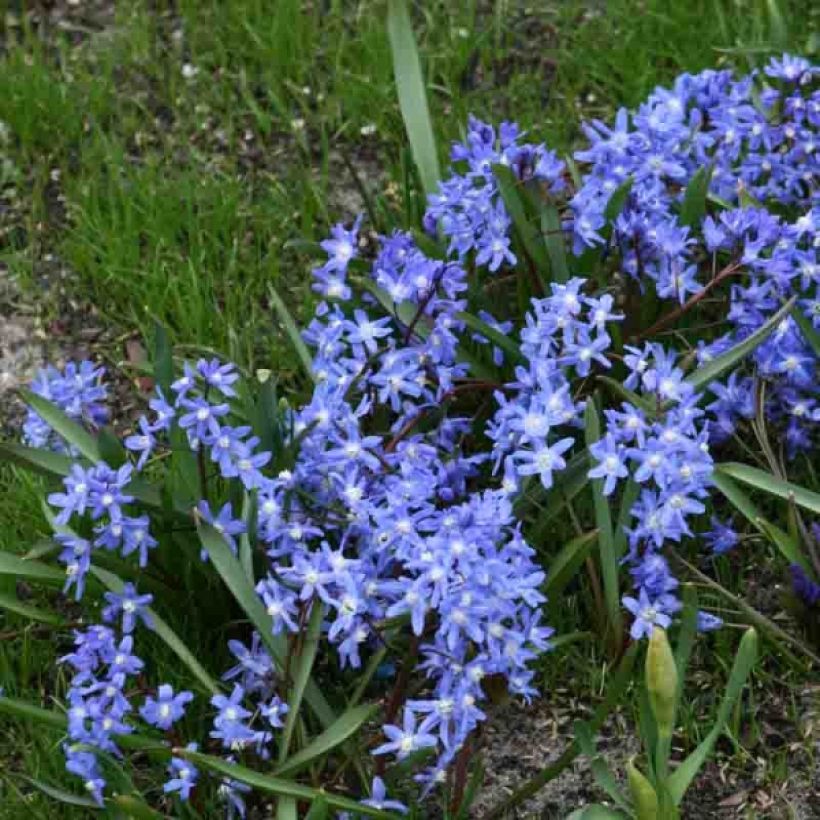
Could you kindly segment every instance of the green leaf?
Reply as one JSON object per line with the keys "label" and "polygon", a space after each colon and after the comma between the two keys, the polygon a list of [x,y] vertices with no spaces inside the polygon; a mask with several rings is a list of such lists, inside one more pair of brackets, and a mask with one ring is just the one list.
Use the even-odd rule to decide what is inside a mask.
{"label": "green leaf", "polygon": [[340,811],[346,811],[354,814],[391,820],[398,820],[399,815],[383,811],[361,804],[354,800],[325,791],[309,787],[296,782],[264,774],[240,765],[229,763],[220,758],[180,748],[173,750],[174,755],[191,761],[197,765],[216,772],[230,778],[247,784],[261,791],[305,801],[314,801],[321,798],[331,807]]}
{"label": "green leaf", "polygon": [[256,495],[245,491],[243,499],[242,519],[245,525],[244,529],[240,536],[239,555],[240,562],[248,580],[252,585],[255,581],[254,574],[251,535],[257,516],[257,508]]}
{"label": "green leaf", "polygon": [[624,399],[635,407],[643,411],[649,416],[653,418],[657,415],[657,408],[651,398],[639,395],[611,377],[603,375],[597,375],[597,380],[606,385],[612,392],[616,396]]}
{"label": "green leaf", "polygon": [[718,464],[713,469],[712,482],[731,503],[740,512],[758,529],[762,531],[760,523],[762,516],[752,501],[728,475],[723,472],[722,465]]}
{"label": "green leaf", "polygon": [[[146,607],[145,611],[152,623],[152,630],[177,656],[190,670],[207,692],[213,696],[221,691],[219,686],[202,666],[194,655],[172,629],[152,608]],[[121,593],[124,583],[118,576],[96,565],[91,565],[91,573],[101,581],[107,588],[116,593]]]}
{"label": "green leaf", "polygon": [[518,345],[513,338],[499,331],[472,314],[463,312],[457,314],[456,318],[485,338],[505,353],[512,364],[519,364],[524,362],[524,358]]}
{"label": "green leaf", "polygon": [[273,286],[269,285],[268,291],[269,299],[288,338],[306,375],[315,382],[315,374],[313,370],[312,358],[308,349],[302,338],[297,325],[286,305]]}
{"label": "green leaf", "polygon": [[126,816],[138,820],[163,820],[165,815],[151,808],[140,798],[135,795],[131,795],[117,794],[105,802],[115,807],[126,814]]}
{"label": "green leaf", "polygon": [[687,583],[683,588],[683,613],[675,651],[675,659],[678,672],[678,702],[680,697],[684,683],[687,668],[697,633],[698,596],[696,586]]}
{"label": "green leaf", "polygon": [[630,477],[626,483],[619,502],[619,512],[613,539],[615,554],[619,562],[626,551],[628,536],[627,530],[633,516],[633,507],[641,492],[641,485]]}
{"label": "green leaf", "polygon": [[761,518],[758,521],[759,526],[770,540],[790,564],[798,564],[811,579],[815,574],[806,558],[802,553],[796,541],[787,533],[765,519]]}
{"label": "green leaf", "polygon": [[0,575],[9,575],[19,578],[63,585],[66,579],[65,573],[51,566],[35,560],[27,560],[7,552],[0,552]]}
{"label": "green leaf", "polygon": [[[237,603],[246,614],[262,639],[281,672],[286,668],[287,642],[283,634],[273,635],[273,623],[254,588],[249,582],[241,565],[235,557],[223,536],[210,525],[199,519],[197,526],[201,542],[216,570],[234,597]],[[305,687],[305,698],[325,728],[334,722],[335,715],[315,682],[310,680]]]}
{"label": "green leaf", "polygon": [[51,785],[25,775],[21,775],[22,779],[41,792],[51,798],[63,804],[89,809],[97,811],[101,811],[101,807],[91,798],[86,796],[82,796]]}
{"label": "green leaf", "polygon": [[593,804],[577,810],[568,815],[567,820],[626,820],[627,816],[621,812],[613,810],[601,804]]}
{"label": "green leaf", "polygon": [[67,442],[75,447],[86,458],[95,463],[101,460],[101,453],[97,442],[93,436],[80,425],[66,416],[56,405],[26,388],[22,388],[21,393],[26,403]]}
{"label": "green leaf", "polygon": [[549,257],[540,232],[540,227],[528,214],[518,188],[521,184],[510,167],[498,164],[493,166],[492,170],[505,206],[514,228],[520,240],[542,283],[546,287],[549,282]]}
{"label": "green leaf", "polygon": [[291,797],[279,797],[277,804],[277,820],[298,820],[298,816],[297,803],[295,799]]}
{"label": "green leaf", "polygon": [[67,456],[36,448],[32,448],[9,442],[1,442],[0,447],[0,459],[44,475],[63,477],[68,475],[75,460]]}
{"label": "green leaf", "polygon": [[437,192],[440,172],[434,134],[429,110],[419,55],[410,17],[405,0],[389,0],[387,25],[392,54],[394,73],[399,103],[408,139],[423,188],[428,195]]}
{"label": "green leaf", "polygon": [[326,754],[346,741],[356,733],[364,723],[374,716],[379,710],[378,705],[368,704],[363,704],[348,709],[328,728],[297,753],[286,759],[273,771],[276,776],[292,775],[318,758]]}
{"label": "green leaf", "polygon": [[167,400],[171,395],[171,385],[174,379],[174,371],[172,349],[166,328],[160,322],[155,322],[152,349],[153,375],[156,386],[160,388]]}
{"label": "green leaf", "polygon": [[798,325],[804,338],[812,349],[816,358],[820,359],[820,334],[814,327],[810,319],[803,312],[798,304],[795,306],[792,312],[792,317]]}
{"label": "green leaf", "polygon": [[708,165],[700,168],[692,177],[686,189],[678,220],[682,225],[692,227],[699,227],[706,213],[707,196],[713,172],[713,165]]}
{"label": "green leaf", "polygon": [[619,787],[616,779],[603,757],[597,754],[594,746],[593,737],[588,725],[582,721],[575,721],[575,737],[582,752],[589,760],[589,764],[595,780],[603,791],[621,808],[628,809],[628,805]]}
{"label": "green leaf", "polygon": [[757,347],[765,341],[768,337],[788,315],[794,306],[797,296],[793,297],[755,331],[741,342],[712,360],[703,364],[685,379],[696,391],[700,391],[753,352]]}
{"label": "green leaf", "polygon": [[[616,640],[620,640],[622,619],[620,607],[619,574],[619,562],[616,554],[609,502],[603,491],[604,481],[599,478],[591,481],[594,508],[600,554],[602,578],[606,603],[608,625],[612,637]],[[587,402],[585,413],[586,442],[588,449],[600,439],[600,422],[594,397],[590,397]]]}
{"label": "green leaf", "polygon": [[311,602],[311,608],[307,628],[300,633],[299,638],[301,645],[298,655],[291,656],[292,674],[292,685],[287,695],[288,710],[284,727],[279,743],[279,763],[285,762],[300,713],[300,708],[306,685],[310,679],[318,648],[324,614],[324,607],[320,598],[316,597]]}
{"label": "green leaf", "polygon": [[308,812],[305,816],[304,820],[327,820],[329,817],[329,807],[325,798],[321,796],[313,801]]}
{"label": "green leaf", "polygon": [[704,740],[680,765],[667,780],[668,788],[675,805],[679,805],[688,787],[709,756],[715,743],[725,727],[735,702],[739,696],[756,661],[758,639],[754,628],[749,628],[742,638],[716,719],[714,726]]}
{"label": "green leaf", "polygon": [[565,283],[570,277],[566,256],[566,245],[560,218],[557,208],[553,204],[549,203],[543,206],[541,212],[541,234],[550,260],[552,280],[559,283]]}
{"label": "green leaf", "polygon": [[787,500],[816,514],[820,515],[820,494],[811,491],[799,486],[778,478],[770,473],[741,463],[732,462],[718,465],[716,470],[729,477],[774,496]]}
{"label": "green leaf", "polygon": [[101,460],[113,469],[117,469],[125,463],[128,459],[127,451],[120,440],[115,434],[111,428],[106,426],[100,429],[97,440]]}
{"label": "green leaf", "polygon": [[594,530],[583,534],[574,538],[566,544],[550,562],[544,591],[548,598],[553,598],[559,595],[575,575],[589,554],[592,546],[598,538],[598,531]]}
{"label": "green leaf", "polygon": [[623,211],[634,183],[634,179],[630,176],[614,191],[610,197],[604,210],[604,217],[606,221],[605,231],[607,236],[611,233],[611,225]]}
{"label": "green leaf", "polygon": [[63,623],[63,619],[54,613],[35,607],[20,601],[15,595],[11,594],[0,593],[0,609],[5,609],[30,620],[55,625],[59,625]]}
{"label": "green leaf", "polygon": [[[534,486],[533,495],[543,496],[543,504],[532,503],[540,508],[537,516],[529,532],[529,537],[533,543],[537,543],[550,534],[549,522],[557,515],[562,512],[565,506],[586,487],[590,480],[587,475],[590,468],[589,453],[585,450],[578,453],[569,460],[566,468],[555,476],[553,487],[546,491],[539,482]],[[518,502],[519,511],[527,504],[528,498],[524,494]]]}

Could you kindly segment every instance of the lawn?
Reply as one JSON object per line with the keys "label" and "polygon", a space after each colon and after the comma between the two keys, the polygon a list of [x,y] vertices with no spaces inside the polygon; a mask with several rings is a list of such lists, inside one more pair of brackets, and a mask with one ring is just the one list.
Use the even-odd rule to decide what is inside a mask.
{"label": "lawn", "polygon": [[[13,3],[5,11],[0,87],[0,298],[0,321],[23,312],[57,358],[88,349],[120,371],[127,386],[157,320],[168,328],[175,344],[191,351],[219,350],[251,371],[276,371],[292,394],[300,393],[299,369],[273,301],[280,295],[298,323],[309,318],[314,298],[308,286],[314,246],[334,224],[366,211],[378,227],[409,226],[417,219],[421,200],[396,94],[383,2],[328,0],[181,0],[174,2],[53,3],[44,11]],[[620,106],[635,107],[657,85],[708,67],[749,67],[784,49],[817,57],[820,8],[809,0],[611,0],[607,2],[438,2],[417,3],[413,13],[440,157],[463,132],[469,113],[491,121],[515,120],[537,141],[566,156],[578,143],[583,118],[608,119]],[[790,768],[798,764],[801,794],[809,792],[816,758],[803,724],[812,710],[807,680],[769,646],[758,677],[761,720],[725,749],[712,774],[724,778],[723,800],[743,791],[746,817],[789,817]],[[0,718],[0,818],[53,817],[53,804],[27,786],[20,773],[65,784],[58,735]],[[50,666],[54,646],[48,629],[29,629],[21,618],[0,615],[0,686],[8,693],[43,702],[65,690],[64,677]],[[0,467],[0,550],[13,550],[47,532],[32,481],[13,468]],[[579,649],[566,656],[591,695],[600,687],[600,658]],[[712,708],[705,670],[685,724],[690,743],[697,743],[701,716]],[[752,560],[716,567],[729,591],[740,593],[755,571]],[[716,640],[722,665],[730,664],[728,641]],[[547,662],[542,678],[548,690],[556,674]]]}

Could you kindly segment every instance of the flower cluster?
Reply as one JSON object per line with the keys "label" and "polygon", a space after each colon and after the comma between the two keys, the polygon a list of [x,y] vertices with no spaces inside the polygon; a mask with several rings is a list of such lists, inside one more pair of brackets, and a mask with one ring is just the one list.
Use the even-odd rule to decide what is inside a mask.
{"label": "flower cluster", "polygon": [[[31,392],[54,404],[67,416],[74,421],[86,424],[92,428],[98,428],[108,421],[108,411],[104,404],[107,397],[107,391],[103,383],[104,369],[87,360],[79,363],[68,362],[62,371],[52,366],[40,369],[30,386]],[[29,408],[23,426],[23,441],[30,446],[63,453],[70,451],[64,441],[34,409]]]}

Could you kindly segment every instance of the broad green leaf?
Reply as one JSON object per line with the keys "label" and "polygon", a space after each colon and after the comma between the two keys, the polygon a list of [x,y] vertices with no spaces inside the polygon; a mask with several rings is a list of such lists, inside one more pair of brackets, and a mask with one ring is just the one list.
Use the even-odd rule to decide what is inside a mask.
{"label": "broad green leaf", "polygon": [[783,480],[763,470],[740,463],[731,462],[718,465],[716,470],[742,483],[772,495],[794,503],[820,516],[820,494]]}
{"label": "broad green leaf", "polygon": [[165,815],[151,808],[140,798],[134,795],[117,794],[106,801],[109,805],[114,806],[128,817],[138,820],[164,820]]}
{"label": "broad green leaf", "polygon": [[794,306],[797,297],[795,295],[786,303],[762,325],[745,339],[727,351],[699,367],[685,379],[696,391],[700,391],[753,352],[757,347],[765,341],[768,337],[788,315]]}
{"label": "broad green leaf", "polygon": [[758,638],[754,628],[749,628],[742,638],[713,728],[701,743],[680,765],[667,780],[667,785],[675,805],[679,805],[687,789],[698,772],[708,758],[716,741],[724,729],[734,705],[741,692],[756,661]]}
{"label": "broad green leaf", "polygon": [[702,167],[692,176],[686,189],[678,220],[682,225],[692,227],[699,227],[706,213],[707,195],[712,176],[713,168],[710,164]]}
{"label": "broad green leaf", "polygon": [[113,469],[117,469],[128,461],[128,455],[126,450],[122,443],[110,427],[107,426],[100,429],[97,439],[97,444],[101,459],[109,466]]}
{"label": "broad green leaf", "polygon": [[55,625],[59,625],[63,623],[63,619],[56,614],[22,602],[13,594],[0,593],[0,609],[4,609],[30,620]]}
{"label": "broad green leaf", "polygon": [[686,672],[697,632],[698,597],[696,587],[692,584],[684,584],[683,589],[683,613],[678,638],[675,649],[675,659],[678,672],[678,693],[677,698],[679,702],[685,680]]}
{"label": "broad green leaf", "polygon": [[21,775],[22,779],[44,794],[60,803],[96,811],[102,811],[101,807],[90,797],[76,794],[25,775]]}
{"label": "broad green leaf", "polygon": [[1,442],[0,447],[0,459],[10,462],[44,475],[63,477],[68,475],[75,460],[67,456],[10,442]]}
{"label": "broad green leaf", "polygon": [[[592,479],[591,484],[601,563],[601,572],[606,602],[608,624],[612,635],[616,640],[620,640],[622,619],[620,607],[619,574],[619,562],[616,554],[609,501],[603,492],[604,479]],[[594,397],[590,397],[587,403],[585,413],[586,442],[588,449],[600,439],[600,422]]]}
{"label": "broad green leaf", "polygon": [[389,0],[387,25],[392,54],[394,74],[399,104],[412,154],[425,192],[429,195],[437,191],[440,173],[435,141],[419,55],[406,0]]}
{"label": "broad green leaf", "polygon": [[0,552],[0,575],[6,575],[49,583],[64,584],[66,577],[64,572],[47,564],[34,560],[27,560],[7,552]]}
{"label": "broad green leaf", "polygon": [[312,803],[308,812],[305,816],[304,820],[327,820],[329,817],[329,807],[326,800],[321,796],[312,802]]}
{"label": "broad green leaf", "polygon": [[311,380],[315,381],[312,358],[308,349],[302,338],[297,325],[286,305],[273,286],[269,285],[268,292],[269,300],[290,342],[305,373]]}
{"label": "broad green leaf", "polygon": [[321,798],[331,807],[340,811],[346,811],[356,815],[362,815],[390,820],[398,820],[399,815],[379,810],[348,798],[282,778],[263,774],[243,766],[226,762],[221,758],[180,748],[173,750],[175,755],[191,761],[197,765],[251,786],[256,789],[277,795],[312,802]]}
{"label": "broad green leaf", "polygon": [[608,237],[611,232],[611,226],[623,210],[626,204],[635,180],[630,176],[613,192],[604,209],[604,217],[607,223],[604,230]]}
{"label": "broad green leaf", "polygon": [[[202,666],[194,655],[166,622],[151,608],[146,608],[146,613],[152,622],[152,630],[177,656],[189,669],[208,693],[214,695],[220,693],[220,687]],[[92,565],[91,573],[99,579],[107,588],[116,593],[120,593],[124,585],[123,581],[116,575],[96,565]]]}
{"label": "broad green leaf", "polygon": [[[248,580],[242,567],[225,540],[212,526],[200,520],[197,525],[201,542],[216,570],[259,634],[281,672],[286,668],[287,644],[286,638],[281,634],[273,635],[273,623],[254,588]],[[305,687],[305,698],[324,727],[330,726],[335,721],[335,714],[312,679]]]}
{"label": "broad green leaf", "polygon": [[564,283],[569,280],[570,275],[566,257],[566,245],[559,213],[555,205],[548,203],[543,206],[541,212],[541,234],[550,260],[552,280],[559,283]]}
{"label": "broad green leaf", "polygon": [[628,529],[633,517],[632,509],[640,494],[641,490],[640,484],[630,477],[626,483],[619,502],[619,512],[613,539],[615,554],[619,561],[625,553],[628,539]]}
{"label": "broad green leaf", "polygon": [[285,698],[289,708],[281,737],[279,741],[279,762],[283,763],[287,757],[294,731],[300,716],[300,708],[306,685],[310,679],[318,648],[324,614],[324,606],[320,598],[316,597],[311,602],[311,608],[307,628],[298,637],[300,648],[298,655],[291,655],[292,672],[291,676],[292,684]]}
{"label": "broad green leaf", "polygon": [[512,364],[519,364],[524,362],[524,358],[517,343],[509,336],[499,331],[472,314],[463,312],[457,314],[456,318],[478,333],[504,352]]}
{"label": "broad green leaf", "polygon": [[549,257],[540,233],[540,227],[530,216],[525,207],[524,201],[519,191],[520,182],[510,167],[505,165],[497,164],[492,169],[494,175],[507,212],[524,249],[545,289],[549,283]]}
{"label": "broad green leaf", "polygon": [[548,598],[553,598],[559,595],[575,575],[589,554],[598,537],[598,531],[594,530],[577,536],[567,543],[550,562],[544,591]]}
{"label": "broad green leaf", "polygon": [[297,803],[295,799],[291,797],[279,797],[277,804],[277,820],[298,820],[298,816]]}
{"label": "broad green leaf", "polygon": [[26,403],[67,442],[75,447],[81,454],[94,463],[100,461],[101,456],[98,444],[94,437],[80,425],[66,416],[56,405],[26,388],[22,388],[21,393]]}
{"label": "broad green leaf", "polygon": [[752,501],[741,489],[722,469],[722,465],[718,464],[714,468],[711,481],[735,508],[743,514],[757,529],[762,530],[760,523],[762,516]]}
{"label": "broad green leaf", "polygon": [[276,776],[285,776],[292,775],[318,758],[326,754],[345,742],[357,732],[363,724],[377,713],[379,709],[378,705],[364,704],[348,709],[329,727],[298,752],[285,760],[273,771]]}

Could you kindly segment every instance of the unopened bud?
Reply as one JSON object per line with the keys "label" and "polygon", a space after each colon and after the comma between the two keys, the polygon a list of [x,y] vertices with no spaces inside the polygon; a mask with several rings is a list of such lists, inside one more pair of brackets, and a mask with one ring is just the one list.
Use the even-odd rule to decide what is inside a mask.
{"label": "unopened bud", "polygon": [[634,764],[634,758],[630,758],[627,765],[627,773],[629,786],[635,808],[636,820],[657,820],[659,815],[659,805],[656,791],[650,782],[637,768]]}
{"label": "unopened bud", "polygon": [[658,726],[659,734],[663,737],[671,736],[674,726],[674,718],[678,681],[678,674],[675,660],[670,647],[665,630],[656,626],[653,630],[649,642],[646,663],[646,681],[651,708]]}

